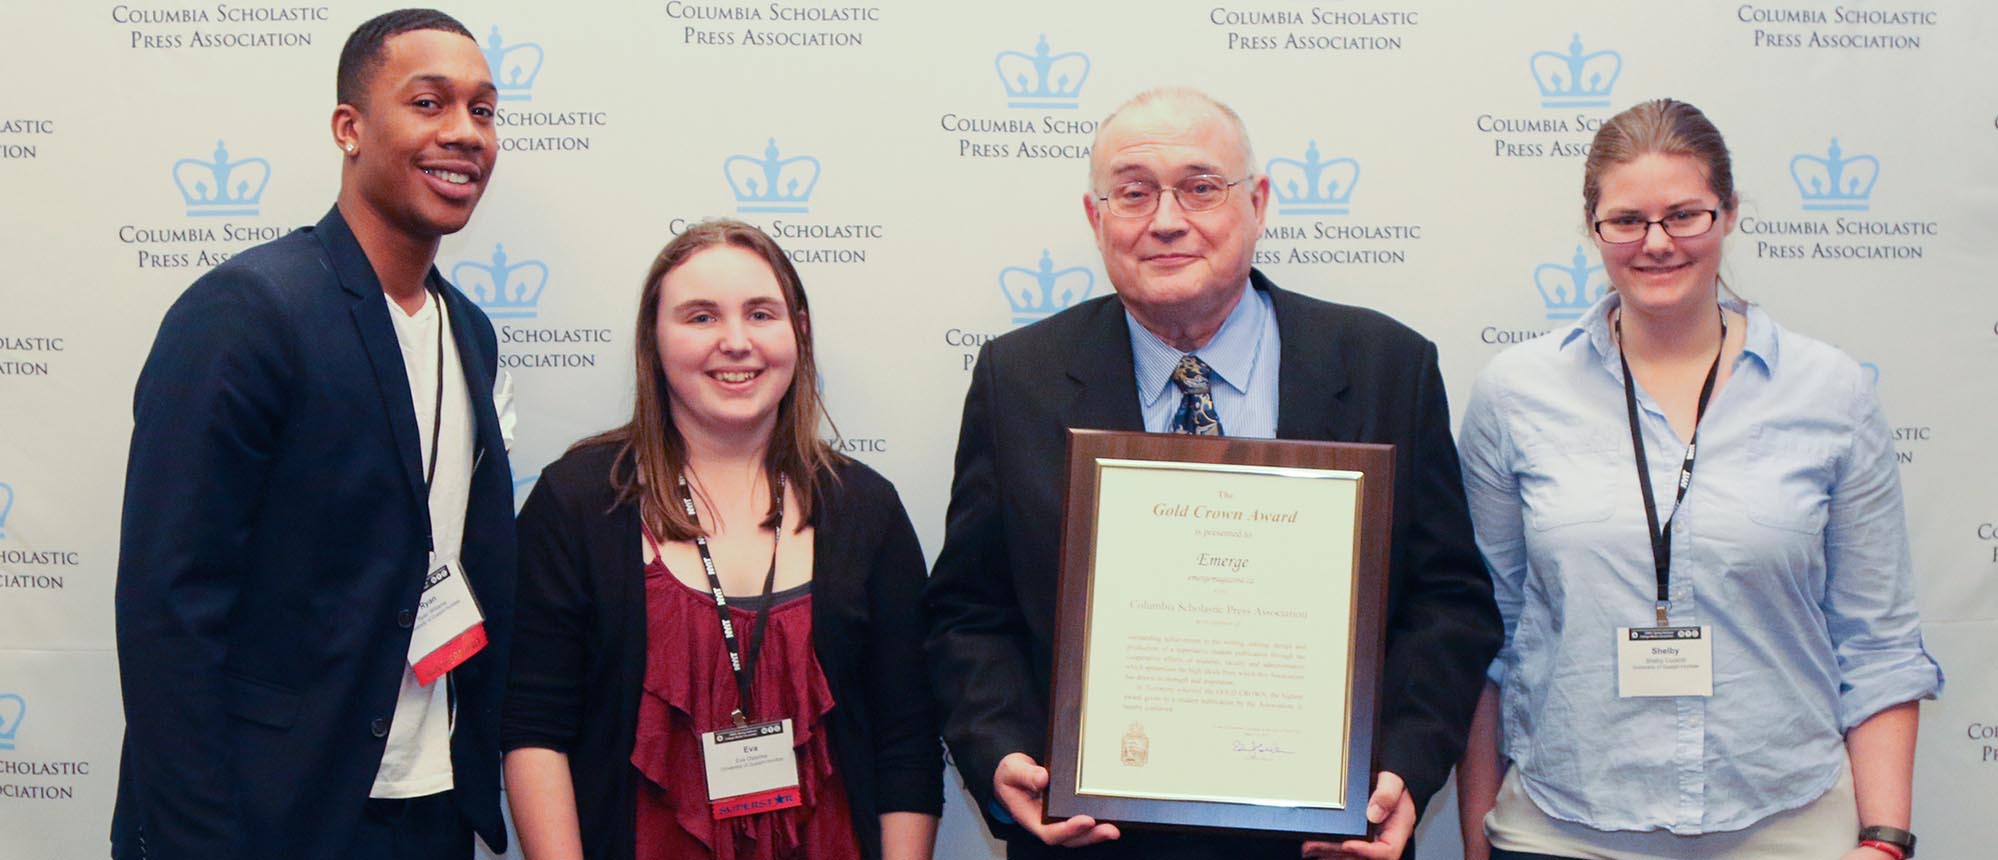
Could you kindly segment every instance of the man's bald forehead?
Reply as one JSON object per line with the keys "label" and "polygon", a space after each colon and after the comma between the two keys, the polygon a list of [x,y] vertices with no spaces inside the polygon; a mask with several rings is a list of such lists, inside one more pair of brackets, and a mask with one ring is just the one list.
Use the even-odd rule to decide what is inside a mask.
{"label": "man's bald forehead", "polygon": [[1106,157],[1103,144],[1114,132],[1121,133],[1131,129],[1185,129],[1206,127],[1211,123],[1220,123],[1238,146],[1242,160],[1240,170],[1244,176],[1254,174],[1254,161],[1245,124],[1233,109],[1203,92],[1189,88],[1159,88],[1139,93],[1116,108],[1099,125],[1091,148],[1090,177],[1092,187]]}

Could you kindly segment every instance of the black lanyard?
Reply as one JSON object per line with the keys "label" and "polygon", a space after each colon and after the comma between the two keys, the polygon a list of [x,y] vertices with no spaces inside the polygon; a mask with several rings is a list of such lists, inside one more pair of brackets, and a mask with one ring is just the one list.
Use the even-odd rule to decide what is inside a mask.
{"label": "black lanyard", "polygon": [[[741,652],[714,561],[705,535],[697,532],[695,540],[717,609],[723,639],[738,690],[738,705],[730,714],[736,726],[747,726],[755,667],[759,657],[771,610],[770,596],[774,585],[777,550],[783,527],[783,502],[788,480],[780,475],[774,502],[777,524],[774,532],[771,562],[764,582],[760,610],[755,614],[754,631],[746,654]],[[677,481],[686,515],[698,526],[693,499],[684,474]]]}
{"label": "black lanyard", "polygon": [[[426,292],[435,300],[437,315],[436,338],[436,385],[430,448],[424,483],[424,497],[427,505],[433,485],[438,464],[444,375],[444,332],[446,321],[443,297],[433,286],[426,284]],[[426,538],[429,551],[435,553],[434,524]]]}
{"label": "black lanyard", "polygon": [[1721,345],[1706,376],[1697,402],[1694,429],[1687,446],[1678,476],[1674,511],[1661,528],[1649,473],[1645,446],[1641,432],[1634,381],[1623,348],[1619,315],[1615,323],[1616,337],[1623,374],[1627,408],[1638,478],[1647,518],[1657,584],[1656,603],[1658,627],[1668,626],[1671,545],[1670,528],[1687,493],[1694,469],[1698,427],[1716,384],[1718,368],[1725,349],[1727,330],[1724,310],[1721,314]]}

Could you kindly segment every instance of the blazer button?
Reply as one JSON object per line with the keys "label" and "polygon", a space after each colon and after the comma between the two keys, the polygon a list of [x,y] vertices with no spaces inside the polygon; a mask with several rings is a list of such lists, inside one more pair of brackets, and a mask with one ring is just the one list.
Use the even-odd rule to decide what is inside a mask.
{"label": "blazer button", "polygon": [[413,627],[414,617],[413,611],[408,609],[403,609],[398,612],[397,619],[397,626],[403,629],[409,629]]}
{"label": "blazer button", "polygon": [[376,738],[384,738],[388,736],[390,725],[388,720],[381,718],[377,718],[372,721],[370,726],[371,734]]}

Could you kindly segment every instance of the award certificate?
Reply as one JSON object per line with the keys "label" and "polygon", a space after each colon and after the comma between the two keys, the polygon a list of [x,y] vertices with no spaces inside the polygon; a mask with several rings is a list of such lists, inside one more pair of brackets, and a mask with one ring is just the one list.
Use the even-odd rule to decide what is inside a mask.
{"label": "award certificate", "polygon": [[[1370,532],[1369,523],[1386,522],[1384,494],[1391,480],[1392,454],[1384,447],[1073,431],[1053,728],[1049,815],[1089,814],[1112,821],[1298,834],[1363,833],[1380,639],[1379,602],[1382,578],[1364,562],[1384,561],[1386,534]],[[1382,505],[1372,521],[1361,514]]]}

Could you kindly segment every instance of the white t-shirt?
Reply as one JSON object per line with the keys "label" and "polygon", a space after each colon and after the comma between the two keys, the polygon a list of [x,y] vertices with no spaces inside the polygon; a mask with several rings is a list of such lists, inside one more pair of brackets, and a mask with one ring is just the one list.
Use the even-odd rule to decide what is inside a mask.
{"label": "white t-shirt", "polygon": [[[435,478],[428,499],[435,551],[430,554],[427,571],[461,548],[473,466],[474,420],[469,393],[448,317],[434,295],[426,291],[424,306],[412,316],[390,301],[390,313],[402,351],[417,420],[422,468],[428,468],[434,415],[437,408],[438,361],[443,360],[443,394]],[[451,714],[447,675],[426,687],[419,685],[406,660],[387,745],[369,796],[375,798],[409,798],[437,794],[454,788],[450,752]],[[439,326],[443,326],[441,356],[438,348]],[[506,384],[507,404],[510,408],[511,388]]]}

